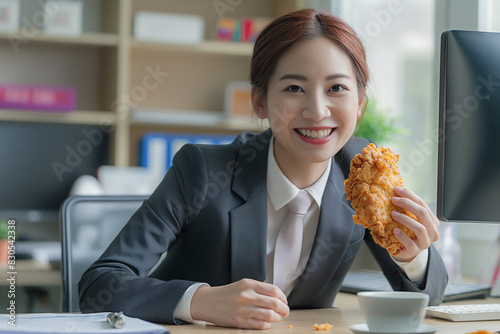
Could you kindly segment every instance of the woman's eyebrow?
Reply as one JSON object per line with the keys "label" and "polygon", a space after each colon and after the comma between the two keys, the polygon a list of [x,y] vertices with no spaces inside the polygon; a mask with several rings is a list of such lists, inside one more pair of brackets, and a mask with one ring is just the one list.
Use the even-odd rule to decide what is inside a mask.
{"label": "woman's eyebrow", "polygon": [[[308,79],[307,77],[299,74],[286,74],[281,77],[280,77],[279,81],[289,79],[293,79],[301,81],[307,81]],[[339,78],[344,78],[351,79],[351,78],[348,74],[340,73],[335,73],[337,74],[333,74],[326,77],[326,80],[331,80]]]}
{"label": "woman's eyebrow", "polygon": [[344,78],[351,79],[351,78],[348,74],[340,73],[336,73],[338,74],[333,74],[326,77],[326,80],[331,80],[339,78]]}
{"label": "woman's eyebrow", "polygon": [[302,81],[306,81],[308,80],[306,76],[301,75],[297,74],[284,74],[279,80],[279,81],[289,79],[293,79]]}

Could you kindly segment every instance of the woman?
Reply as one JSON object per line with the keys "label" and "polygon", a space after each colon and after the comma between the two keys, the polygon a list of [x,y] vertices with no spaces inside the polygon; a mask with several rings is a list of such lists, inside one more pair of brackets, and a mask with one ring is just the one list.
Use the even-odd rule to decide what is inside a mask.
{"label": "woman", "polygon": [[[350,161],[369,141],[352,137],[357,120],[362,116],[365,104],[365,90],[369,78],[363,46],[353,30],[335,16],[310,10],[301,10],[277,18],[260,34],[255,44],[251,67],[252,105],[258,117],[269,120],[271,129],[259,134],[242,133],[231,145],[220,146],[186,145],[175,157],[173,166],[153,194],[134,215],[123,230],[101,257],[86,271],[80,282],[80,307],[83,312],[100,311],[123,311],[127,315],[161,323],[208,321],[220,326],[262,329],[288,315],[290,308],[311,308],[330,307],[363,240],[367,243],[389,281],[396,290],[423,291],[431,295],[431,305],[441,302],[448,278],[441,259],[431,244],[438,239],[438,222],[424,201],[408,189],[395,188],[394,204],[415,214],[419,222],[402,215],[394,218],[417,234],[413,241],[400,231],[394,232],[405,248],[397,259],[390,256],[387,251],[374,243],[369,232],[352,221],[353,210],[345,198],[343,182],[348,177]],[[306,212],[298,262],[284,286],[272,284],[286,275],[275,269],[282,259],[275,260],[280,229],[287,213],[286,204],[304,189],[310,203]],[[147,275],[165,251],[166,257],[152,274]]]}

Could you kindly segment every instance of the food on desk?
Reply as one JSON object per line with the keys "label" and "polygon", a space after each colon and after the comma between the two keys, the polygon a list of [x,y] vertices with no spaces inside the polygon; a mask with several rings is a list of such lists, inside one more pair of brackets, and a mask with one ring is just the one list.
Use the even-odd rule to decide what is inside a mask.
{"label": "food on desk", "polygon": [[332,325],[328,323],[323,323],[325,324],[314,324],[314,329],[319,331],[320,330],[328,330],[332,328],[333,327]]}
{"label": "food on desk", "polygon": [[486,330],[479,330],[475,332],[470,332],[465,334],[497,334]]}
{"label": "food on desk", "polygon": [[413,214],[392,204],[391,199],[395,194],[393,190],[395,186],[403,187],[403,180],[400,175],[398,165],[399,155],[394,154],[391,149],[382,147],[378,149],[374,144],[370,144],[364,148],[360,154],[355,155],[351,161],[349,178],[344,182],[346,195],[356,213],[353,217],[354,222],[369,229],[375,242],[383,247],[393,256],[397,256],[404,247],[394,235],[393,231],[396,227],[403,231],[409,238],[415,238],[415,233],[394,220],[391,215],[391,211],[397,211],[417,220]]}

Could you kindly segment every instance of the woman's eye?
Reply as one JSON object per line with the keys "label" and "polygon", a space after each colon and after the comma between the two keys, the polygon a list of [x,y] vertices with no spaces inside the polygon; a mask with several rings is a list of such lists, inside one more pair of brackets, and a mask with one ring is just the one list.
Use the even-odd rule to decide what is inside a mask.
{"label": "woman's eye", "polygon": [[330,89],[331,91],[336,92],[340,92],[346,89],[345,88],[343,85],[337,84],[338,85],[333,85]]}
{"label": "woman's eye", "polygon": [[296,93],[297,92],[301,92],[302,90],[299,86],[295,85],[290,85],[292,86],[287,87],[286,91],[287,89],[288,91]]}

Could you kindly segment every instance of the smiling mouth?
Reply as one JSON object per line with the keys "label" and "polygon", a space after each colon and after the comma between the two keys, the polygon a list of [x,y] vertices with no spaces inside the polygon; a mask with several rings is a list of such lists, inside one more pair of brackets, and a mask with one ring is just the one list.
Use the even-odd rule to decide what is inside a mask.
{"label": "smiling mouth", "polygon": [[333,131],[333,128],[328,128],[330,129],[326,129],[315,131],[317,130],[299,129],[295,129],[296,132],[305,137],[313,139],[319,139],[328,137]]}

